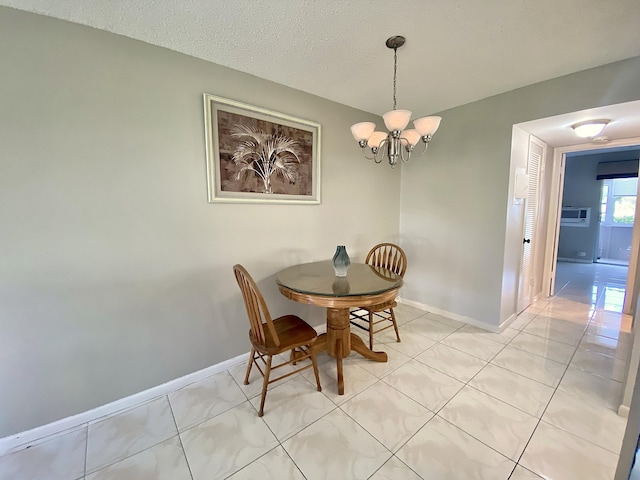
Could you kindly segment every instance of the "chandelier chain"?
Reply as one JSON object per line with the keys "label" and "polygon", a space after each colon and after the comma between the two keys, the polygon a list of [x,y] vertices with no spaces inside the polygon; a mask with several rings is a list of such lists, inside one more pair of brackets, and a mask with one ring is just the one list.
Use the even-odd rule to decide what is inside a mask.
{"label": "chandelier chain", "polygon": [[393,110],[396,110],[396,93],[397,71],[397,48],[394,48],[394,67],[393,88]]}

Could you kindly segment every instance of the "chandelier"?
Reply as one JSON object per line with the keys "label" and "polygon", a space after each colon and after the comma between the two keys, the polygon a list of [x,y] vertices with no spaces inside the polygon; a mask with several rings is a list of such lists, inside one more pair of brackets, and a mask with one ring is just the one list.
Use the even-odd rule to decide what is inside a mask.
{"label": "chandelier", "polygon": [[[441,117],[435,116],[422,117],[413,121],[414,129],[406,129],[411,118],[412,112],[408,110],[396,110],[397,53],[397,49],[404,45],[406,39],[401,36],[393,36],[386,41],[386,46],[394,51],[393,104],[393,109],[382,116],[388,132],[376,131],[376,125],[371,122],[360,122],[351,126],[351,132],[358,143],[365,158],[381,163],[385,155],[392,168],[396,165],[399,159],[406,163],[413,156],[422,156],[426,151],[428,146],[441,121]],[[414,148],[419,141],[423,142],[424,148],[419,154],[414,152]],[[367,146],[372,154],[367,155]]]}

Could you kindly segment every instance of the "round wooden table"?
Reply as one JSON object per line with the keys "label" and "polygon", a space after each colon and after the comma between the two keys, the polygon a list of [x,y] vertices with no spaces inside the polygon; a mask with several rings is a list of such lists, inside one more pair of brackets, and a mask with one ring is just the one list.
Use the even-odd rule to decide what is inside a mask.
{"label": "round wooden table", "polygon": [[386,362],[388,358],[386,352],[375,352],[369,349],[362,339],[350,331],[350,308],[355,307],[375,305],[392,301],[396,296],[403,282],[401,277],[388,270],[361,263],[351,263],[346,277],[336,277],[331,260],[297,265],[282,270],[275,276],[280,292],[286,297],[297,302],[319,306],[327,308],[327,333],[320,335],[314,346],[317,352],[326,350],[329,355],[337,360],[338,394],[344,394],[344,384],[342,360],[354,351],[369,359],[380,362]]}

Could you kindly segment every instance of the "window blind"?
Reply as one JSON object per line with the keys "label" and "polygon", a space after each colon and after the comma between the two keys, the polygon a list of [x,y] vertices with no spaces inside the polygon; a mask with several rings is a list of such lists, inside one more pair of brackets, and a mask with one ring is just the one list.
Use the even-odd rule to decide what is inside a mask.
{"label": "window blind", "polygon": [[638,177],[639,160],[623,160],[625,161],[603,162],[597,164],[597,180]]}

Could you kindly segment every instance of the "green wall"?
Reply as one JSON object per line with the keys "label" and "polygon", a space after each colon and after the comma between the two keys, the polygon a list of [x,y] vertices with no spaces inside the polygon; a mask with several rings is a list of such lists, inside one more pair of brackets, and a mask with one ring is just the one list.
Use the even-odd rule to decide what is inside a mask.
{"label": "green wall", "polygon": [[[231,266],[243,263],[261,286],[274,316],[294,311],[318,326],[324,322],[324,309],[296,304],[279,295],[273,277],[279,269],[298,263],[332,258],[337,244],[346,246],[353,259],[361,260],[373,243],[398,240],[400,171],[363,160],[348,128],[357,121],[374,120],[374,116],[308,94],[162,48],[62,21],[0,7],[0,33],[11,40],[0,42],[1,87],[0,94],[0,252],[0,438],[88,410],[248,352],[248,324]],[[203,91],[317,122],[322,125],[321,205],[208,204],[207,195],[202,95]]]}
{"label": "green wall", "polygon": [[595,107],[632,101],[640,99],[640,56],[630,59],[539,83],[442,112],[443,121],[425,158],[411,162],[403,167],[401,194],[401,238],[412,261],[407,273],[403,296],[428,307],[469,319],[488,328],[497,328],[515,313],[521,253],[523,206],[514,206],[508,192],[512,189],[515,167],[526,166],[526,155],[511,159],[512,129],[515,124]]}

